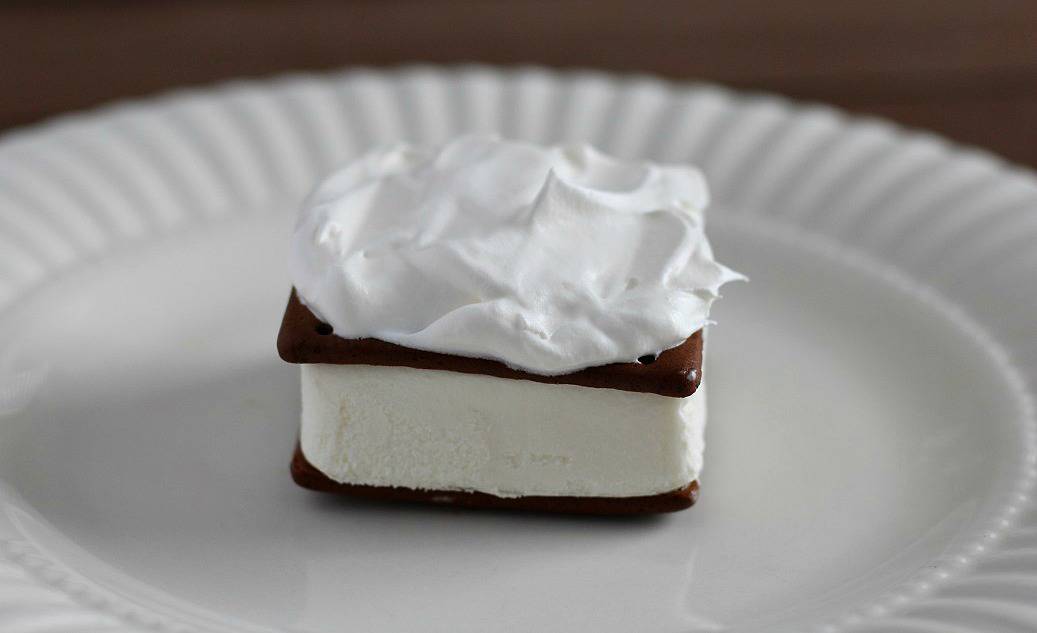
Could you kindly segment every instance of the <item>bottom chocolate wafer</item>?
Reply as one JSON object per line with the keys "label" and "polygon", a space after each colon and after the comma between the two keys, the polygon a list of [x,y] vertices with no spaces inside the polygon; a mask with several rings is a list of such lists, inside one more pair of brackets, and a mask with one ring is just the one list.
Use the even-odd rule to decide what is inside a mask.
{"label": "bottom chocolate wafer", "polygon": [[522,496],[506,498],[480,492],[451,490],[424,490],[411,488],[340,483],[330,479],[309,462],[297,443],[291,466],[291,474],[296,484],[311,490],[376,500],[397,501],[465,507],[573,514],[610,515],[652,514],[679,511],[694,504],[698,496],[698,482],[694,481],[682,488],[654,495],[627,497]]}

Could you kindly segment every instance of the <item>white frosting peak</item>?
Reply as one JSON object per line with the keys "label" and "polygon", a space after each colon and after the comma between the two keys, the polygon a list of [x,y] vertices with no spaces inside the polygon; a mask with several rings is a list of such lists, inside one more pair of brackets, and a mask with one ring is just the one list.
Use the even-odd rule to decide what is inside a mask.
{"label": "white frosting peak", "polygon": [[490,137],[463,137],[437,149],[402,145],[377,149],[329,176],[305,202],[292,243],[289,273],[302,301],[343,338],[373,337],[417,349],[500,360],[514,367],[549,376],[612,362],[626,362],[676,346],[707,322],[709,309],[721,285],[742,276],[715,262],[703,231],[703,210],[709,199],[702,174],[690,167],[623,162],[601,154],[589,146],[544,147]]}

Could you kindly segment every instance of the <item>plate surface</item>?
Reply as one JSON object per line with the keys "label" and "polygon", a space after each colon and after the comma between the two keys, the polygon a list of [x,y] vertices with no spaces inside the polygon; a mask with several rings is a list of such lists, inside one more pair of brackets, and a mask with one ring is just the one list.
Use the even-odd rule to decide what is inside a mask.
{"label": "plate surface", "polygon": [[[14,633],[113,631],[826,631],[1025,631],[1037,628],[1037,516],[1030,496],[1037,472],[1033,394],[1037,373],[1037,181],[985,154],[877,121],[847,118],[827,108],[637,77],[473,67],[303,76],[190,91],[70,117],[5,136],[0,151],[0,629]],[[712,182],[711,236],[721,259],[753,278],[716,305],[708,368],[711,411],[701,502],[690,511],[663,517],[603,520],[388,506],[328,498],[295,488],[286,473],[297,425],[297,370],[277,359],[273,341],[287,295],[286,242],[300,198],[320,174],[372,144],[402,139],[433,143],[470,129],[541,141],[587,140],[616,155],[699,163]]]}

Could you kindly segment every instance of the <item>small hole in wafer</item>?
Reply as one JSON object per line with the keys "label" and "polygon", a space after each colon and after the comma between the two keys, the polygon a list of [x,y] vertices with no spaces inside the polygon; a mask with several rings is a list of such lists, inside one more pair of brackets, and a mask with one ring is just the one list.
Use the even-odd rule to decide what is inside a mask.
{"label": "small hole in wafer", "polygon": [[323,322],[316,325],[315,330],[320,336],[329,335],[333,333],[333,329],[331,325]]}

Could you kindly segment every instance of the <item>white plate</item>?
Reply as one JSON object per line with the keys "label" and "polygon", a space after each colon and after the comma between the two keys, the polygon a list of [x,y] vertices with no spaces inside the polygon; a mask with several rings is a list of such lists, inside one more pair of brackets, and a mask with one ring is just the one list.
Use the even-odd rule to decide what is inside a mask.
{"label": "white plate", "polygon": [[[1033,387],[1037,380],[1037,186],[1032,176],[980,152],[955,149],[936,138],[781,100],[645,79],[521,70],[415,68],[391,73],[361,72],[235,84],[118,106],[10,134],[0,145],[0,628],[11,633],[158,631],[829,631],[1022,631],[1037,628],[1037,515],[1030,497],[1036,475]],[[360,504],[296,489],[286,473],[297,425],[297,370],[275,357],[274,338],[289,287],[284,265],[288,231],[301,194],[321,173],[375,141],[439,141],[463,130],[492,130],[539,141],[586,139],[614,154],[701,163],[713,183],[712,235],[722,260],[752,276],[752,284],[731,286],[716,311],[708,368],[712,407],[701,503],[690,511],[663,517],[613,521]]]}

